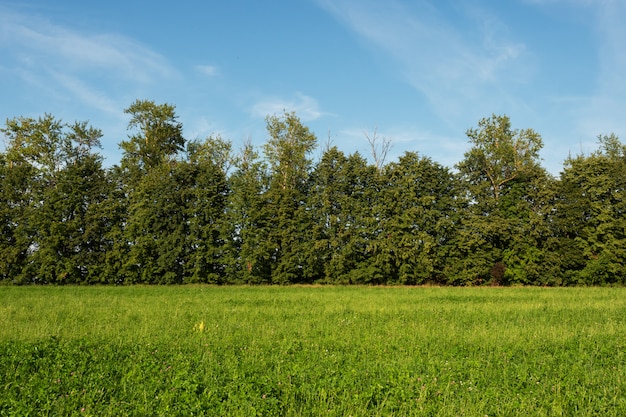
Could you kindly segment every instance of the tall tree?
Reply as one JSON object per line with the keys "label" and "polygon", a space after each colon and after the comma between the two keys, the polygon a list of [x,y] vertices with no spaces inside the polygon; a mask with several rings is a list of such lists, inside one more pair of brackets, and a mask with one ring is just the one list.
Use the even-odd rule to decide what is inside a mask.
{"label": "tall tree", "polygon": [[33,231],[29,221],[32,214],[32,209],[36,196],[32,189],[34,174],[34,168],[27,164],[17,164],[13,162],[9,162],[6,154],[2,153],[0,159],[0,280],[7,282],[16,282],[18,277],[26,266],[33,241]]}
{"label": "tall tree", "polygon": [[180,201],[175,192],[177,186],[173,170],[169,165],[162,164],[154,167],[147,172],[136,185],[129,197],[129,214],[125,230],[125,234],[130,244],[130,250],[125,265],[125,274],[129,283],[156,283],[167,284],[182,283],[183,253],[183,245],[186,229],[181,214]]}
{"label": "tall tree", "polygon": [[381,222],[382,233],[377,237],[377,252],[387,255],[381,260],[386,263],[387,279],[392,282],[407,284],[421,284],[425,282],[444,282],[446,262],[450,254],[447,252],[454,236],[458,211],[456,199],[458,188],[455,177],[447,169],[425,157],[420,157],[417,153],[407,152],[395,163],[390,163],[385,172],[386,184],[380,199],[382,217]]}
{"label": "tall tree", "polygon": [[81,156],[56,174],[56,186],[46,188],[43,193],[43,203],[32,220],[34,227],[37,231],[36,236],[38,250],[33,253],[33,262],[39,266],[38,276],[45,282],[86,284],[100,282],[106,254],[111,247],[106,236],[111,225],[103,215],[100,206],[109,196],[109,186],[99,155],[86,154]]}
{"label": "tall tree", "polygon": [[127,252],[123,259],[118,256],[114,261],[121,266],[121,275],[126,282],[158,283],[163,284],[193,282],[221,283],[224,276],[222,253],[224,240],[222,224],[227,195],[226,171],[230,162],[230,143],[218,137],[210,137],[203,141],[198,140],[187,142],[182,135],[183,125],[178,122],[174,107],[167,104],[158,105],[150,101],[136,101],[125,111],[132,115],[128,128],[132,133],[127,141],[120,143],[124,152],[121,169],[128,203],[127,216],[123,233],[124,245],[118,246],[120,254]]}
{"label": "tall tree", "polygon": [[310,184],[306,203],[311,229],[306,235],[310,243],[305,245],[306,257],[305,274],[315,281],[327,280],[326,273],[327,266],[334,253],[339,247],[339,237],[345,226],[344,222],[343,209],[349,191],[346,186],[345,166],[348,158],[334,146],[328,148],[324,151],[320,160],[316,165],[310,177]]}
{"label": "tall tree", "polygon": [[317,139],[295,114],[286,112],[282,117],[271,116],[266,119],[269,138],[264,147],[265,154],[268,160],[272,175],[269,192],[269,198],[274,226],[268,237],[268,248],[272,265],[272,281],[284,284],[304,281],[303,273],[302,236],[307,230],[304,212],[307,189],[308,178],[312,164],[309,154],[314,150],[317,144]]}
{"label": "tall tree", "polygon": [[483,118],[478,123],[478,128],[471,128],[466,132],[471,148],[465,155],[464,160],[457,165],[464,178],[472,187],[471,191],[473,196],[483,198],[487,192],[497,201],[503,192],[517,179],[522,179],[533,172],[538,166],[539,152],[543,145],[541,136],[531,129],[518,130],[512,129],[509,117],[505,115],[499,116],[493,115],[489,118]]}
{"label": "tall tree", "polygon": [[[505,252],[510,249],[515,237],[527,235],[528,230],[518,221],[523,211],[528,213],[529,207],[527,203],[534,200],[528,193],[534,189],[530,185],[535,178],[545,177],[544,172],[539,163],[539,152],[542,146],[542,140],[539,134],[530,129],[518,130],[512,128],[508,116],[493,116],[479,120],[478,129],[468,129],[467,134],[471,147],[457,167],[463,183],[466,187],[467,208],[458,233],[458,245],[461,262],[456,272],[455,283],[480,282],[504,283],[507,266],[504,262]],[[522,250],[515,247],[515,254]]]}
{"label": "tall tree", "polygon": [[129,140],[120,142],[120,146],[124,152],[122,160],[122,166],[131,170],[142,172],[171,160],[184,150],[186,142],[183,136],[183,126],[178,120],[174,106],[169,104],[157,104],[153,101],[143,100],[137,100],[123,111],[131,116],[128,126],[129,130],[134,132],[129,136]]}
{"label": "tall tree", "polygon": [[185,178],[181,183],[189,185],[185,188],[181,185],[182,202],[189,228],[187,236],[186,245],[189,254],[185,266],[185,278],[187,282],[224,283],[226,278],[226,242],[229,238],[225,221],[225,212],[230,191],[227,180],[227,173],[232,160],[231,151],[231,143],[219,137],[208,137],[203,142],[193,141],[188,146],[189,159],[184,172]]}
{"label": "tall tree", "polygon": [[186,142],[183,136],[183,127],[176,116],[174,105],[160,104],[146,100],[137,100],[123,111],[131,116],[128,126],[129,140],[120,142],[120,147],[123,151],[121,166],[118,170],[123,188],[126,215],[123,233],[117,237],[122,240],[116,245],[116,263],[120,267],[119,276],[126,282],[149,282],[172,283],[183,282],[183,243],[185,238],[186,226],[181,217],[179,186],[176,182],[179,178],[178,173],[180,168],[177,159],[184,149]]}
{"label": "tall tree", "polygon": [[124,267],[124,275],[129,283],[179,284],[189,282],[203,282],[220,283],[222,274],[219,253],[220,240],[218,223],[222,216],[225,196],[225,178],[214,165],[184,161],[177,161],[152,168],[139,182],[130,197],[129,214],[125,234],[131,244]]}
{"label": "tall tree", "polygon": [[373,233],[376,233],[375,204],[377,194],[379,173],[375,165],[368,165],[367,161],[357,153],[347,156],[335,147],[326,149],[311,175],[310,185],[306,207],[307,221],[310,226],[304,236],[310,240],[304,245],[303,250],[306,254],[305,275],[311,280],[330,283],[342,283],[353,282],[364,283],[383,280],[382,274],[373,273],[371,269],[370,256]]}
{"label": "tall tree", "polygon": [[225,214],[227,234],[228,237],[225,242],[226,255],[224,260],[227,265],[227,280],[232,283],[263,284],[271,283],[272,265],[270,261],[271,250],[268,246],[270,230],[275,226],[272,222],[267,193],[269,188],[269,176],[266,165],[250,142],[246,142],[234,160],[234,172],[228,177],[230,192]]}
{"label": "tall tree", "polygon": [[100,225],[100,217],[93,215],[99,203],[106,199],[106,190],[103,185],[104,171],[101,165],[101,157],[93,151],[100,146],[101,131],[91,127],[85,122],[68,125],[47,114],[39,119],[19,118],[8,120],[3,132],[8,139],[7,154],[8,169],[3,181],[7,187],[7,197],[11,202],[12,211],[11,218],[12,239],[16,247],[6,253],[7,257],[23,266],[15,279],[21,282],[56,282],[60,283],[87,282],[95,275],[107,249],[103,242],[104,229]]}
{"label": "tall tree", "polygon": [[626,146],[622,145],[616,135],[599,136],[600,149],[589,155],[580,155],[567,159],[560,180],[554,222],[558,229],[559,243],[557,250],[567,262],[563,265],[566,272],[565,283],[590,285],[605,284],[623,284],[626,280],[626,219]]}
{"label": "tall tree", "polygon": [[[325,247],[316,254],[327,254],[324,258],[324,281],[330,283],[353,284],[382,284],[386,279],[382,270],[377,269],[373,261],[374,243],[380,232],[380,218],[377,214],[380,185],[380,174],[376,166],[368,164],[367,160],[358,153],[351,154],[347,158],[331,149],[326,160],[319,168],[318,177],[322,182],[321,196],[323,198],[319,213],[326,224],[326,241],[317,242]],[[315,212],[314,207],[310,212]]]}
{"label": "tall tree", "polygon": [[506,246],[502,252],[502,260],[503,274],[500,278],[500,283],[508,284],[539,285],[559,285],[562,281],[561,267],[562,258],[555,254],[554,207],[555,202],[556,180],[543,169],[539,168],[528,176],[525,181],[517,181],[500,201],[500,212],[506,223],[508,236]]}

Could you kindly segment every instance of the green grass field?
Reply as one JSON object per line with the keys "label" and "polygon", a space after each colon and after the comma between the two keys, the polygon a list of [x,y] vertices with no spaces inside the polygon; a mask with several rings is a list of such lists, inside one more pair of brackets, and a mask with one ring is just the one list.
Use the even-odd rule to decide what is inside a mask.
{"label": "green grass field", "polygon": [[153,415],[272,416],[625,416],[626,408],[626,288],[417,288],[395,287],[136,287],[0,287],[0,416],[52,415],[135,416]]}

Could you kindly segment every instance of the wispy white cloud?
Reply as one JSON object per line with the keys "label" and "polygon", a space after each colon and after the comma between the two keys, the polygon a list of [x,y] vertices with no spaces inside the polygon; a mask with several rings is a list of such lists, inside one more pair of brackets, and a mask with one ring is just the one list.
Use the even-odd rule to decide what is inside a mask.
{"label": "wispy white cloud", "polygon": [[623,76],[626,72],[626,28],[623,23],[626,19],[626,3],[620,0],[587,1],[583,0],[552,0],[562,7],[580,7],[582,11],[592,18],[597,48],[596,66],[598,70],[589,96],[580,98],[572,107],[577,133],[585,140],[592,140],[600,134],[616,133],[626,140],[626,120],[624,116],[626,112],[626,80]]}
{"label": "wispy white cloud", "polygon": [[114,71],[115,76],[121,76],[129,80],[147,82],[156,78],[173,75],[174,71],[163,57],[129,38],[113,34],[83,34],[30,16],[26,17],[17,14],[5,13],[0,18],[2,29],[0,40],[4,49],[9,49],[18,54],[22,63],[26,65],[49,65],[61,67],[66,70],[90,70],[95,69]]}
{"label": "wispy white cloud", "polygon": [[109,114],[119,114],[124,105],[107,96],[107,94],[101,91],[84,82],[79,78],[60,73],[54,73],[53,77],[57,82],[61,86],[75,98],[76,98],[81,102],[89,105],[89,106]]}
{"label": "wispy white cloud", "polygon": [[527,53],[524,43],[510,40],[505,25],[495,17],[483,10],[459,6],[455,11],[457,18],[471,28],[470,35],[457,29],[454,23],[437,10],[436,2],[418,1],[409,3],[392,0],[383,3],[369,0],[318,0],[320,5],[367,42],[389,57],[410,84],[425,97],[438,116],[452,124],[460,117],[475,112],[484,112],[488,107],[490,112],[514,100],[513,96],[505,86],[514,86],[528,79],[527,60],[520,59]]}
{"label": "wispy white cloud", "polygon": [[312,97],[300,93],[296,93],[294,98],[288,99],[274,96],[265,98],[253,104],[250,111],[253,117],[263,117],[274,115],[279,115],[286,111],[289,112],[294,111],[303,122],[318,120],[324,114],[320,109],[317,100]]}
{"label": "wispy white cloud", "polygon": [[[382,55],[390,66],[403,75],[408,83],[426,99],[430,109],[453,130],[461,133],[482,117],[495,113],[506,113],[512,116],[514,122],[537,129],[546,142],[546,155],[557,154],[566,157],[568,148],[575,154],[581,146],[593,142],[598,134],[614,132],[626,139],[626,52],[626,2],[619,0],[518,0],[518,7],[542,9],[542,16],[552,16],[557,28],[561,17],[568,25],[578,24],[592,47],[581,51],[574,59],[586,60],[579,65],[596,71],[595,78],[581,80],[571,91],[558,96],[559,92],[538,90],[534,84],[550,85],[545,66],[557,64],[548,61],[536,41],[514,32],[504,19],[512,17],[486,9],[488,2],[460,2],[443,4],[432,0],[378,2],[374,0],[317,0],[318,4],[354,33],[360,41]],[[458,138],[447,141],[452,151],[466,144],[464,136],[460,133]],[[433,146],[431,154],[438,161],[450,160]],[[550,157],[548,169],[557,173],[560,162]],[[418,147],[425,144],[415,139]],[[574,49],[579,45],[563,45]]]}
{"label": "wispy white cloud", "polygon": [[626,98],[626,79],[624,79],[624,74],[626,70],[626,27],[623,22],[626,17],[626,3],[619,1],[607,1],[598,6],[597,15],[597,29],[601,36],[600,55],[600,71],[598,81],[598,87],[602,92],[623,98]]}
{"label": "wispy white cloud", "polygon": [[[177,72],[164,57],[130,38],[114,34],[82,33],[34,16],[26,16],[12,11],[6,8],[0,8],[0,53],[10,58],[13,67],[4,68],[23,81],[33,86],[51,84],[55,93],[61,96],[69,95],[79,102],[103,111],[120,113],[121,109],[110,96],[117,94],[125,97],[128,93],[128,85],[145,85],[166,79],[177,78]],[[98,89],[105,81],[111,90],[103,91]]]}
{"label": "wispy white cloud", "polygon": [[219,68],[213,65],[198,65],[195,67],[196,71],[197,71],[209,77],[211,77],[215,76],[219,74]]}

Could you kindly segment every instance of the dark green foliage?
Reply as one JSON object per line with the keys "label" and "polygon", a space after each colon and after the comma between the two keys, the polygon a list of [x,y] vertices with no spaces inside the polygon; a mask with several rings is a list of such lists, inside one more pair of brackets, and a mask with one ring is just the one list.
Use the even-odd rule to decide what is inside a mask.
{"label": "dark green foliage", "polygon": [[43,204],[37,208],[37,215],[32,217],[32,226],[35,231],[35,244],[39,247],[32,253],[31,261],[38,270],[34,276],[39,282],[60,283],[96,283],[102,275],[105,255],[111,248],[106,235],[112,224],[107,221],[100,208],[100,204],[104,203],[108,197],[109,189],[105,174],[98,157],[89,154],[60,171],[56,175],[56,184],[43,190]]}
{"label": "dark green foliage", "polygon": [[230,283],[267,284],[271,283],[271,267],[269,254],[266,249],[266,244],[272,226],[267,195],[267,191],[269,187],[269,176],[266,171],[266,166],[260,159],[251,144],[247,143],[235,159],[235,170],[229,178],[229,183],[231,191],[227,203],[225,217],[225,229],[227,230],[225,242],[225,256],[223,260],[226,266],[226,278]]}
{"label": "dark green foliage", "polygon": [[457,284],[490,283],[494,285],[509,284],[541,284],[546,273],[550,272],[547,242],[551,236],[548,226],[549,216],[552,212],[547,200],[550,192],[545,191],[554,180],[540,167],[538,154],[542,144],[541,137],[530,129],[520,131],[512,129],[508,116],[495,116],[479,121],[479,129],[469,129],[467,135],[473,147],[465,154],[465,159],[457,165],[461,180],[465,187],[464,195],[466,207],[461,214],[459,233],[456,237],[456,244],[459,251],[457,267],[452,266],[452,282]]}
{"label": "dark green foliage", "polygon": [[29,223],[31,215],[30,207],[33,203],[33,196],[30,192],[30,182],[34,170],[32,166],[25,164],[12,164],[6,160],[5,155],[0,155],[0,222],[0,255],[0,279],[11,282],[16,282],[27,263],[29,249],[32,242]]}
{"label": "dark green foliage", "polygon": [[558,249],[561,254],[571,256],[566,283],[591,285],[606,284],[624,284],[626,279],[626,216],[626,149],[615,136],[600,136],[601,149],[588,156],[581,155],[567,160],[560,182],[555,220],[558,230],[561,245]]}
{"label": "dark green foliage", "polygon": [[316,147],[317,139],[294,113],[285,113],[282,117],[274,116],[268,117],[266,121],[269,138],[264,148],[269,164],[271,176],[267,193],[267,204],[266,208],[272,226],[269,230],[264,250],[270,262],[272,283],[279,284],[305,283],[304,270],[304,238],[307,230],[305,202],[308,191],[307,186],[311,161],[308,156]]}
{"label": "dark green foliage", "polygon": [[98,149],[101,132],[84,122],[66,124],[47,114],[37,119],[19,118],[8,120],[2,130],[6,145],[0,156],[0,282],[18,284],[180,284],[185,283],[256,284],[331,283],[335,284],[554,285],[622,285],[626,283],[626,226],[625,213],[626,149],[615,135],[599,136],[600,149],[592,154],[567,158],[560,178],[551,177],[540,165],[541,136],[531,129],[514,130],[507,115],[480,119],[477,128],[466,131],[470,147],[454,172],[413,151],[385,165],[389,142],[378,144],[376,135],[370,139],[374,161],[370,163],[358,153],[346,155],[334,146],[325,150],[316,164],[311,157],[318,140],[293,112],[266,118],[268,138],[261,155],[249,142],[233,157],[231,143],[217,136],[187,142],[173,105],[137,100],[124,111],[130,116],[128,140],[120,142],[123,153],[120,165],[104,169]]}
{"label": "dark green foliage", "polygon": [[5,232],[10,246],[3,247],[1,256],[7,263],[3,270],[12,270],[4,278],[17,283],[95,283],[102,275],[105,254],[110,249],[105,237],[108,225],[99,212],[99,205],[107,200],[109,189],[100,156],[93,152],[93,148],[99,146],[100,131],[81,123],[66,125],[49,115],[37,120],[24,118],[9,120],[6,128],[2,130],[8,140],[8,148],[2,168],[3,174],[3,211],[6,221]]}
{"label": "dark green foliage", "polygon": [[311,276],[317,281],[327,283],[380,283],[384,279],[373,266],[372,245],[377,229],[375,215],[378,174],[376,168],[368,163],[362,156],[356,153],[347,157],[334,147],[326,150],[311,177],[311,188],[307,205],[311,230],[307,233],[311,241],[303,248],[306,252]]}
{"label": "dark green foliage", "polygon": [[[125,199],[121,202],[125,207],[126,217],[117,237],[121,240],[116,249],[118,256],[113,259],[116,265],[113,269],[120,283],[179,284],[189,282],[222,283],[225,269],[222,259],[223,235],[222,224],[228,191],[225,172],[230,151],[230,144],[218,138],[209,138],[203,142],[197,141],[187,143],[182,134],[182,125],[178,122],[173,106],[156,104],[148,101],[137,101],[125,111],[133,116],[128,128],[140,130],[120,145],[124,151],[120,172]],[[187,159],[180,158],[187,144]]]}
{"label": "dark green foliage", "polygon": [[350,223],[347,212],[348,202],[352,188],[346,183],[349,177],[346,170],[348,158],[334,146],[324,152],[321,159],[310,176],[310,189],[307,198],[307,205],[311,227],[307,234],[308,244],[304,246],[306,263],[305,274],[313,280],[319,282],[336,279],[335,272],[330,269],[332,260],[339,256],[340,251],[343,246],[341,238],[349,227]]}
{"label": "dark green foliage", "polygon": [[227,191],[225,175],[212,161],[197,159],[190,162],[174,161],[154,167],[143,176],[130,195],[128,220],[124,229],[124,236],[130,248],[121,273],[127,283],[141,283],[174,284],[188,282],[220,283],[224,274],[220,259],[222,240],[220,222],[223,215]]}
{"label": "dark green foliage", "polygon": [[380,212],[380,234],[377,240],[377,252],[384,255],[381,260],[382,269],[390,282],[415,285],[430,282],[444,283],[447,250],[455,233],[459,208],[456,198],[459,188],[456,180],[448,170],[428,158],[420,157],[417,153],[407,152],[397,162],[389,165],[384,174],[384,186],[381,191],[379,200]]}

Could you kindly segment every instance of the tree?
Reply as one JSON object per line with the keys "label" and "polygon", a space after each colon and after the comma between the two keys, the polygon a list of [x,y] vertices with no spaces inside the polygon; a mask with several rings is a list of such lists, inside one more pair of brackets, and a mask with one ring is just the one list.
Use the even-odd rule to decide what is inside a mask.
{"label": "tree", "polygon": [[231,152],[231,143],[219,137],[209,137],[203,142],[192,141],[188,146],[189,160],[185,167],[185,180],[181,183],[188,184],[187,188],[181,187],[183,205],[181,209],[185,211],[189,225],[186,243],[189,253],[185,268],[185,281],[191,282],[223,283],[226,278],[226,241],[228,237],[227,229],[225,223],[225,212],[230,191],[227,180],[227,173],[232,159]]}
{"label": "tree", "polygon": [[[210,137],[203,141],[186,142],[182,135],[182,124],[178,123],[174,107],[166,104],[157,105],[152,102],[137,101],[125,111],[133,116],[128,126],[130,130],[138,128],[139,132],[132,135],[129,141],[120,144],[124,151],[121,168],[128,205],[125,225],[122,236],[124,243],[117,246],[122,257],[116,257],[115,262],[120,265],[120,273],[126,283],[156,283],[163,284],[194,282],[221,283],[224,277],[224,265],[221,259],[223,246],[223,218],[227,195],[226,172],[230,157],[230,144],[219,137]],[[182,152],[186,143],[186,153]]]}
{"label": "tree", "polygon": [[184,211],[181,200],[179,172],[180,168],[176,165],[162,164],[151,168],[138,182],[129,196],[129,204],[128,217],[124,232],[130,248],[124,266],[124,274],[127,283],[146,283],[169,284],[182,283],[185,258],[185,249],[184,244],[188,228],[183,215]]}
{"label": "tree", "polygon": [[[309,207],[311,214],[315,213],[312,224],[322,238],[316,242],[316,251],[308,256],[317,256],[317,262],[322,262],[324,271],[323,282],[345,284],[380,284],[386,280],[381,270],[377,270],[372,258],[373,244],[379,232],[379,218],[376,211],[380,207],[377,203],[380,189],[379,173],[374,165],[370,165],[359,153],[354,153],[346,157],[334,148],[326,152],[314,174],[315,184],[311,194],[313,205]],[[320,219],[323,223],[321,230],[319,223]]]}
{"label": "tree", "polygon": [[38,265],[37,277],[42,281],[61,284],[70,283],[90,284],[100,281],[106,254],[111,248],[106,236],[111,225],[103,215],[100,206],[109,196],[109,190],[105,172],[102,167],[100,155],[84,154],[57,173],[54,187],[47,187],[42,194],[43,202],[31,219],[33,227],[36,231],[35,238],[37,249],[32,255],[33,264]]}
{"label": "tree", "polygon": [[111,261],[118,265],[120,278],[126,282],[163,283],[181,283],[192,276],[195,281],[207,280],[213,260],[204,265],[196,255],[199,248],[208,256],[206,244],[211,248],[213,242],[198,242],[206,233],[202,231],[208,219],[198,212],[207,208],[193,205],[205,196],[199,196],[198,182],[210,165],[212,156],[208,154],[209,144],[197,142],[188,143],[187,154],[191,161],[183,160],[186,141],[183,135],[183,128],[172,105],[137,100],[124,111],[132,117],[128,123],[129,139],[119,143],[124,152],[118,172],[126,206],[122,211],[125,215],[123,231],[116,237],[120,240]]}
{"label": "tree", "polygon": [[563,278],[561,268],[564,258],[555,251],[556,239],[554,224],[556,180],[542,169],[537,169],[533,174],[528,176],[526,181],[517,181],[500,202],[500,210],[508,227],[507,231],[509,235],[506,248],[502,250],[502,264],[505,268],[503,274],[497,282],[504,284],[542,285],[561,285]]}
{"label": "tree", "polygon": [[305,255],[304,274],[307,280],[335,284],[383,284],[388,279],[374,262],[374,252],[376,238],[380,232],[380,206],[379,201],[382,185],[381,180],[385,157],[388,150],[388,142],[384,140],[382,154],[378,145],[378,138],[375,134],[375,139],[371,143],[375,152],[379,152],[374,158],[374,164],[370,164],[362,155],[356,152],[347,156],[329,141],[319,161],[310,175],[305,212],[306,228],[302,234],[308,241],[304,241],[302,250]]}
{"label": "tree", "polygon": [[120,146],[124,152],[122,167],[136,171],[142,172],[171,160],[183,150],[186,142],[183,136],[183,127],[176,115],[174,106],[167,104],[156,105],[153,101],[143,100],[137,100],[123,111],[131,116],[128,126],[128,130],[137,130],[134,134],[130,135],[128,141],[121,141]]}
{"label": "tree", "polygon": [[226,191],[225,177],[215,166],[208,163],[191,163],[184,160],[156,166],[148,172],[137,185],[130,198],[129,213],[125,234],[130,246],[124,268],[124,275],[129,283],[180,284],[190,282],[221,283],[223,272],[220,257],[220,250],[222,243],[220,232],[220,222],[223,214]]}
{"label": "tree", "polygon": [[228,178],[229,187],[231,191],[229,195],[225,213],[227,236],[225,243],[225,257],[224,261],[227,266],[226,274],[228,281],[232,283],[265,284],[271,283],[272,266],[270,260],[271,251],[268,246],[270,230],[275,226],[272,222],[267,192],[269,188],[269,177],[266,164],[261,159],[251,143],[246,142],[234,160],[234,172]]}
{"label": "tree", "polygon": [[68,125],[48,114],[37,119],[19,118],[9,120],[2,131],[8,140],[3,182],[6,187],[6,206],[4,211],[10,219],[5,231],[13,249],[6,248],[5,258],[19,266],[19,270],[14,265],[9,273],[17,282],[30,282],[83,283],[93,278],[107,248],[103,243],[105,230],[100,226],[100,217],[93,215],[100,203],[107,198],[103,184],[104,176],[100,157],[92,149],[100,146],[101,131],[91,127],[85,122]]}
{"label": "tree", "polygon": [[272,180],[275,185],[284,190],[292,190],[303,192],[312,162],[308,155],[317,147],[317,138],[300,120],[294,112],[286,112],[282,117],[270,116],[266,118],[266,126],[269,137],[264,147],[265,154],[270,164],[273,176]]}
{"label": "tree", "polygon": [[566,283],[587,285],[608,284],[623,284],[626,280],[626,219],[626,148],[615,135],[599,136],[600,149],[589,155],[580,155],[568,158],[560,178],[554,222],[559,237],[557,251],[568,261],[564,264]]}
{"label": "tree", "polygon": [[[49,185],[54,185],[54,175],[63,168],[72,156],[67,152],[72,150],[72,136],[63,130],[68,126],[48,113],[38,119],[21,117],[7,120],[6,127],[0,130],[4,134],[7,141],[7,147],[6,157],[9,168],[19,165],[31,166],[36,172],[37,179],[44,188]],[[79,137],[79,132],[75,132],[74,138]],[[97,139],[101,136],[97,131]],[[99,147],[99,141],[94,144]]]}
{"label": "tree", "polygon": [[7,282],[15,282],[27,264],[32,242],[32,228],[29,221],[36,195],[32,192],[32,182],[34,175],[34,168],[27,164],[10,164],[6,154],[0,154],[0,280]]}
{"label": "tree", "polygon": [[302,236],[306,233],[307,229],[304,203],[306,199],[308,178],[312,163],[308,155],[314,150],[317,144],[317,139],[295,114],[286,112],[282,117],[270,116],[266,120],[269,137],[264,149],[272,175],[268,195],[273,225],[268,238],[269,257],[272,263],[272,280],[276,283],[286,284],[303,281],[303,275]]}
{"label": "tree", "polygon": [[478,129],[468,129],[467,134],[471,147],[457,167],[461,179],[466,189],[467,208],[464,212],[457,235],[460,263],[452,275],[456,275],[455,283],[483,282],[502,283],[508,266],[504,262],[507,252],[517,254],[524,250],[530,256],[535,256],[532,251],[527,251],[528,247],[536,247],[536,242],[524,242],[525,248],[515,247],[514,242],[520,242],[519,237],[531,235],[527,225],[523,220],[533,213],[532,205],[536,198],[532,194],[538,180],[548,178],[538,162],[542,141],[540,135],[530,129],[513,130],[508,116],[494,116],[482,119],[478,122]]}
{"label": "tree", "polygon": [[517,130],[512,129],[509,117],[505,115],[501,116],[493,115],[489,118],[484,118],[479,121],[477,129],[469,129],[466,134],[472,147],[469,151],[465,153],[465,158],[457,167],[467,182],[473,186],[472,192],[476,198],[483,197],[487,189],[496,201],[509,185],[517,179],[522,179],[534,171],[538,165],[539,152],[543,145],[541,136],[531,129]]}
{"label": "tree", "polygon": [[389,281],[404,284],[421,284],[427,282],[444,282],[446,261],[449,257],[448,249],[455,232],[458,209],[456,199],[458,188],[455,178],[447,169],[429,159],[412,152],[406,152],[397,163],[388,164],[385,174],[386,181],[379,202],[382,214],[380,222],[382,231],[379,235],[376,244],[378,252],[386,254],[383,259],[388,264],[384,267]]}
{"label": "tree", "polygon": [[321,281],[325,279],[325,269],[333,254],[334,250],[338,247],[337,240],[342,228],[343,218],[342,209],[346,196],[344,169],[347,157],[334,146],[328,148],[324,151],[320,160],[311,174],[309,190],[306,204],[309,215],[311,229],[307,235],[309,242],[306,246],[306,263],[305,268],[306,274],[314,281]]}
{"label": "tree", "polygon": [[193,163],[208,163],[214,166],[225,175],[227,176],[233,163],[232,144],[230,141],[224,139],[219,135],[207,137],[204,141],[194,140],[188,142],[187,147],[188,159]]}

